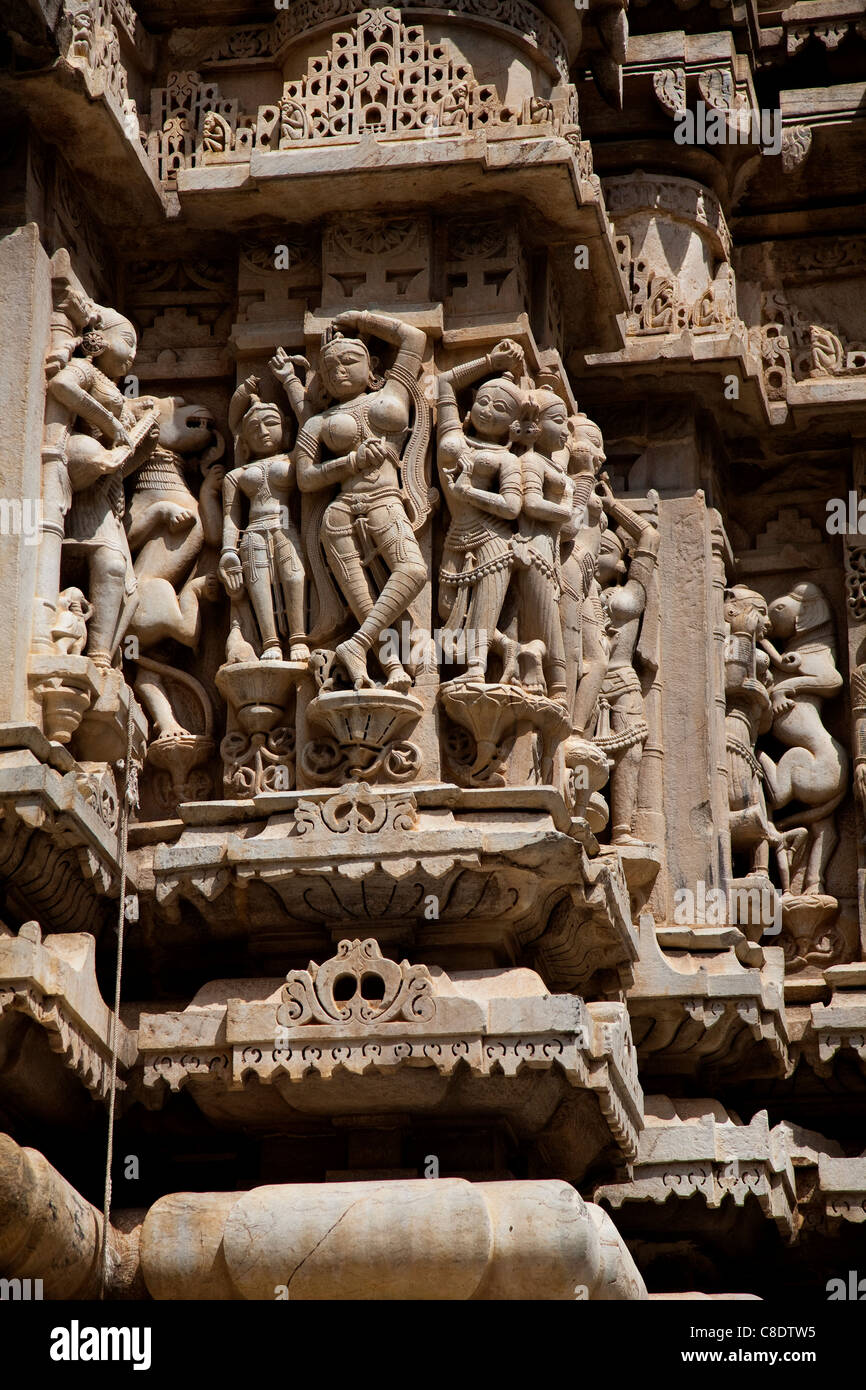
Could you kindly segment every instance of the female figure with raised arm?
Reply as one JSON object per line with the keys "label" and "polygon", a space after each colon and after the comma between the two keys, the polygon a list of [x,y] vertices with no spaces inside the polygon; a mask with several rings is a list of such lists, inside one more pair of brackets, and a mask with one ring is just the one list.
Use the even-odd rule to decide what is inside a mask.
{"label": "female figure with raised arm", "polygon": [[[332,405],[310,416],[300,428],[295,448],[298,485],[303,492],[323,493],[323,505],[315,510],[315,538],[308,548],[319,600],[318,629],[335,630],[342,616],[340,594],[360,625],[356,632],[336,646],[335,657],[357,689],[373,685],[367,666],[369,650],[409,607],[427,582],[427,571],[415,533],[430,512],[430,497],[423,475],[430,430],[429,410],[418,386],[426,340],[425,332],[384,313],[348,311],[336,317],[324,338],[317,373]],[[369,333],[396,347],[396,357],[383,382],[374,377],[369,349],[361,337],[344,336],[344,330]],[[406,692],[412,682],[389,643],[381,643],[378,655],[389,688]],[[331,501],[328,495],[336,485],[340,489]],[[328,566],[322,564],[319,544]]]}
{"label": "female figure with raised arm", "polygon": [[[485,682],[489,647],[498,636],[497,627],[514,565],[514,522],[519,515],[523,493],[521,463],[513,449],[511,434],[527,401],[527,394],[514,377],[524,368],[524,355],[518,344],[503,339],[489,355],[442,373],[438,379],[438,465],[451,516],[440,568],[439,610],[447,631],[471,633],[464,680]],[[465,424],[460,418],[456,392],[491,371],[504,373],[480,385]]]}

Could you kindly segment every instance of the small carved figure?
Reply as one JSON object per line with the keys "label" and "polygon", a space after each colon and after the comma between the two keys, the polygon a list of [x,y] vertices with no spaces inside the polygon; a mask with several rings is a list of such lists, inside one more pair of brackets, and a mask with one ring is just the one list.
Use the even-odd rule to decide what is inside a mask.
{"label": "small carved figure", "polygon": [[211,111],[205,114],[202,127],[202,147],[205,152],[214,153],[224,153],[227,147],[229,131],[224,119],[216,112]]}
{"label": "small carved figure", "polygon": [[[445,372],[438,377],[439,407],[438,450],[439,469],[451,516],[440,568],[439,610],[447,632],[471,631],[474,639],[463,679],[485,681],[489,649],[494,640],[506,646],[496,631],[514,565],[513,524],[519,514],[523,495],[521,463],[513,448],[511,433],[527,400],[526,393],[514,377],[525,366],[522,350],[510,340],[502,340],[489,355]],[[467,420],[462,423],[455,392],[490,372],[504,373],[479,386]]]}
{"label": "small carved figure", "polygon": [[657,529],[614,498],[607,483],[599,484],[608,517],[634,540],[634,554],[629,566],[625,560],[625,545],[612,526],[604,534],[598,559],[598,578],[602,588],[601,601],[607,617],[607,632],[610,642],[610,657],[601,690],[602,714],[609,712],[610,733],[601,725],[595,741],[615,760],[611,778],[611,814],[613,843],[638,844],[632,833],[643,747],[648,735],[641,684],[633,665],[641,624],[657,562],[659,539]]}
{"label": "small carved figure", "polygon": [[697,300],[692,311],[692,321],[694,328],[704,330],[729,326],[736,317],[736,287],[733,269],[729,262],[722,262],[715,278]]}
{"label": "small carved figure", "polygon": [[284,97],[279,104],[280,117],[279,134],[279,147],[284,148],[307,137],[309,130],[308,118],[302,106],[298,102]]}
{"label": "small carved figure", "polygon": [[[305,633],[304,596],[305,576],[300,538],[291,515],[290,504],[296,478],[294,461],[284,448],[285,420],[278,406],[259,398],[260,379],[250,376],[234,394],[229,411],[229,424],[235,439],[235,468],[224,477],[223,488],[224,520],[219,572],[230,596],[236,601],[246,589],[260,631],[262,661],[283,660],[281,636],[288,637],[292,662],[310,659]],[[232,659],[239,623],[236,613],[226,654]],[[248,503],[248,515],[244,526],[244,498]]]}
{"label": "small carved figure", "polygon": [[461,82],[452,87],[448,93],[442,110],[441,123],[442,127],[450,127],[462,125],[468,126],[471,111],[472,93],[475,83]]}
{"label": "small carved figure", "polygon": [[812,581],[804,581],[769,605],[772,634],[787,642],[783,655],[765,638],[761,642],[778,676],[772,690],[773,736],[789,747],[776,764],[765,751],[759,755],[772,807],[780,809],[795,799],[810,809],[775,824],[780,832],[795,827],[808,827],[809,833],[803,892],[822,894],[826,867],[838,841],[833,813],[844,797],[847,784],[848,758],[842,746],[824,727],[821,716],[822,702],[838,693],[844,682],[836,666],[832,614],[824,592]]}
{"label": "small carved figure", "polygon": [[[346,603],[361,626],[336,646],[334,657],[356,689],[374,685],[366,664],[374,644],[390,690],[408,691],[412,680],[389,644],[379,644],[380,635],[404,614],[427,582],[427,570],[414,532],[429,512],[428,490],[423,476],[430,429],[429,410],[418,387],[427,335],[388,314],[348,311],[336,317],[321,347],[318,375],[331,404],[302,423],[295,448],[298,486],[303,491],[324,493],[314,518],[316,538],[307,549],[319,601],[319,628],[333,631],[343,621]],[[344,336],[344,330],[370,333],[397,347],[395,362],[382,381],[375,377],[369,349],[361,338]],[[329,494],[336,483],[340,489],[332,501]],[[320,543],[328,568],[321,562]]]}
{"label": "small carved figure", "polygon": [[60,593],[51,631],[51,636],[56,648],[64,656],[78,656],[84,651],[87,635],[87,623],[93,613],[93,608],[86,600],[81,590],[71,586]]}

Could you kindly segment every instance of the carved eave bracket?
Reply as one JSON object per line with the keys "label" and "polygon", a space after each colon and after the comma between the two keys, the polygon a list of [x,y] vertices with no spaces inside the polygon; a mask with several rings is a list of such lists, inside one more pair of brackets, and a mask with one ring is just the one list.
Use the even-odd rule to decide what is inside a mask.
{"label": "carved eave bracket", "polygon": [[[84,933],[53,935],[44,940],[37,922],[25,922],[17,936],[0,934],[0,1031],[5,1020],[21,1015],[46,1032],[50,1048],[96,1100],[105,1100],[109,1090],[111,1065],[111,1014],[101,996],[95,973],[95,943],[93,937]],[[118,1021],[119,1088],[126,1086],[123,1077],[136,1059],[135,1035]],[[15,1074],[19,1066],[13,1057],[7,1057],[3,1073],[9,1096],[20,1090]],[[30,1082],[34,1114],[42,1116],[43,1108],[38,1083]]]}
{"label": "carved eave bracket", "polygon": [[[657,929],[650,915],[643,913],[640,919],[640,956],[628,1002],[642,1071],[660,1084],[667,1077],[703,1076],[709,1085],[750,1076],[785,1076],[788,1070],[788,1036],[783,995],[784,963],[780,948],[752,948],[735,928]],[[741,964],[740,957],[762,960],[760,968]]]}
{"label": "carved eave bracket", "polygon": [[[766,1110],[758,1112],[747,1126],[713,1100],[675,1100],[656,1095],[646,1097],[645,1126],[638,1144],[638,1152],[631,1181],[597,1188],[594,1200],[609,1204],[629,1224],[628,1214],[622,1212],[623,1207],[647,1203],[662,1207],[668,1202],[699,1196],[706,1202],[706,1212],[691,1215],[694,1233],[705,1237],[727,1220],[720,1210],[728,1197],[740,1208],[751,1198],[755,1199],[766,1219],[774,1221],[782,1237],[791,1240],[795,1231],[796,1188],[794,1170],[781,1127],[770,1129]],[[657,1219],[662,1229],[670,1227],[671,1215],[659,1212]],[[682,1235],[683,1227],[678,1217],[677,1232]]]}
{"label": "carved eave bracket", "polygon": [[[25,917],[35,913],[46,927],[56,931],[87,930],[98,934],[106,919],[107,899],[116,898],[119,886],[118,805],[117,787],[109,768],[77,764],[62,746],[51,744],[33,726],[0,726],[0,871],[10,903]],[[129,871],[128,892],[136,891],[135,871]]]}
{"label": "carved eave bracket", "polygon": [[417,950],[428,961],[467,959],[505,966],[529,958],[552,987],[591,992],[601,972],[608,972],[606,988],[618,989],[628,982],[637,951],[625,879],[614,855],[593,861],[571,831],[571,818],[561,797],[551,788],[459,789],[451,785],[392,787],[350,784],[337,793],[325,790],[265,795],[248,802],[188,804],[181,809],[185,827],[177,842],[136,851],[154,874],[157,914],[182,926],[184,901],[250,937],[263,932],[271,942],[327,942],[366,921],[400,948]]}
{"label": "carved eave bracket", "polygon": [[[535,972],[446,972],[384,958],[375,940],[343,940],[332,960],[288,973],[285,981],[251,981],[244,997],[232,994],[239,981],[208,986],[208,1005],[193,1002],[184,1013],[143,1013],[139,1033],[144,1090],[156,1104],[166,1090],[188,1089],[203,1112],[243,1125],[271,1124],[301,1115],[404,1112],[505,1116],[519,1137],[554,1146],[557,1158],[576,1179],[610,1147],[616,1167],[625,1165],[635,1156],[643,1099],[624,1005],[589,1003],[571,995],[551,996]],[[597,1117],[595,1125],[569,1123],[576,1091]],[[597,1136],[588,1144],[583,1130]]]}

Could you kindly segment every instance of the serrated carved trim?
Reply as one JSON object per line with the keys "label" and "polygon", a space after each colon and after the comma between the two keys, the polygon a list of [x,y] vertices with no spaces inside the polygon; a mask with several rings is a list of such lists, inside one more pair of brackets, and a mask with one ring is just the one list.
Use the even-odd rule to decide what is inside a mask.
{"label": "serrated carved trim", "polygon": [[[562,81],[568,81],[569,64],[568,53],[562,35],[540,10],[526,0],[484,0],[483,13],[475,0],[399,0],[390,0],[388,8],[406,11],[460,14],[486,22],[504,25],[515,33],[523,44],[535,49]],[[233,29],[224,36],[208,58],[209,62],[273,57],[293,39],[309,31],[357,14],[359,0],[294,0],[289,9],[280,13],[273,24],[256,28]]]}

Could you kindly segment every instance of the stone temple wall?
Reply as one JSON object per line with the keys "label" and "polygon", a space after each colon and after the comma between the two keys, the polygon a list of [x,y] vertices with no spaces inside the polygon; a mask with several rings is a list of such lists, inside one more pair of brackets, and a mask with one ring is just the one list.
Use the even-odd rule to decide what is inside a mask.
{"label": "stone temple wall", "polygon": [[377,6],[354,0],[6,0],[0,47],[4,172],[0,212],[0,607],[0,1276],[41,1280],[50,1299],[615,1299],[823,1291],[833,1276],[863,1261],[866,1214],[866,520],[866,242],[860,173],[866,148],[866,5],[860,0],[778,6],[767,0],[396,0]]}

